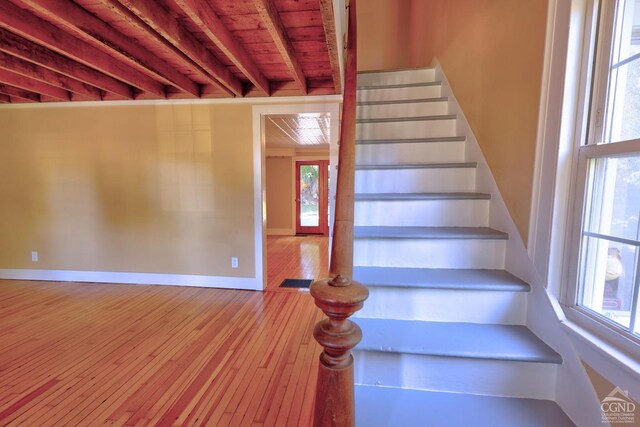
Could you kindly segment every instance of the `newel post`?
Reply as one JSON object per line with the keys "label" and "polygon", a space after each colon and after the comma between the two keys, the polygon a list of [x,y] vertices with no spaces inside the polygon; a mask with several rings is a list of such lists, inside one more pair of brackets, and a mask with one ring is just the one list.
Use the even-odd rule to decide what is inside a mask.
{"label": "newel post", "polygon": [[314,417],[314,427],[351,427],[355,425],[354,399],[354,378],[352,348],[362,339],[362,333],[358,325],[352,322],[347,318],[361,308],[369,293],[366,287],[359,283],[338,275],[332,278],[316,281],[312,286],[310,291],[317,305],[328,317],[317,324],[314,330],[314,336],[324,349],[320,356],[320,364],[319,368]]}

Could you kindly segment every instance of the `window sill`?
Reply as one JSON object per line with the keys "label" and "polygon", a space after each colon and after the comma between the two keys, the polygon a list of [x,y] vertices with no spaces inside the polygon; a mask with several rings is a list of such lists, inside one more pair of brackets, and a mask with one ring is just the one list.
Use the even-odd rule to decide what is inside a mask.
{"label": "window sill", "polygon": [[[613,384],[629,392],[630,397],[636,401],[640,401],[640,346],[632,341],[601,324],[575,308],[564,306],[564,310],[567,317],[562,322],[562,326],[572,341],[580,359],[592,367]],[[602,339],[602,330],[606,331],[609,339]]]}

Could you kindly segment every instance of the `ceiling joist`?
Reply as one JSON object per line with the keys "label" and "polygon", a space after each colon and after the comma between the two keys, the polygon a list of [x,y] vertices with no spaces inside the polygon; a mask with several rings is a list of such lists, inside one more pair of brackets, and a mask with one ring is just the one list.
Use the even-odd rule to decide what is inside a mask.
{"label": "ceiling joist", "polygon": [[272,1],[270,0],[253,0],[255,6],[266,28],[270,34],[289,70],[300,89],[305,95],[307,92],[307,82],[301,66],[298,61],[292,44],[287,34],[286,29]]}
{"label": "ceiling joist", "polygon": [[197,24],[204,32],[217,46],[242,72],[256,87],[267,95],[270,93],[269,82],[250,57],[242,46],[236,41],[234,37],[217,15],[208,2],[203,0],[176,0],[176,2],[193,22]]}
{"label": "ceiling joist", "polygon": [[0,69],[0,82],[25,90],[44,95],[63,101],[67,101],[71,100],[71,96],[69,92],[54,86],[12,72],[4,69]]}
{"label": "ceiling joist", "polygon": [[173,85],[195,96],[199,96],[199,89],[197,84],[164,62],[151,52],[145,49],[131,39],[116,31],[104,22],[69,0],[20,0],[25,4],[46,15],[47,19],[66,28],[77,37],[91,43],[131,66],[146,74],[150,77],[160,79],[165,83]]}
{"label": "ceiling joist", "polygon": [[0,22],[0,26],[10,31],[59,53],[69,57],[76,61],[101,71],[134,87],[161,97],[165,95],[164,86],[146,75],[124,64],[114,61],[112,57],[89,44],[69,34],[62,31],[54,25],[6,1],[1,1],[0,6],[0,15],[4,16]]}
{"label": "ceiling joist", "polygon": [[156,0],[120,0],[121,3],[132,11],[141,19],[175,46],[184,52],[209,73],[214,78],[210,81],[214,84],[223,84],[226,89],[236,96],[243,96],[243,88],[241,83],[211,52],[198,41],[196,37],[175,19],[170,16]]}
{"label": "ceiling joist", "polygon": [[0,82],[5,90],[0,97],[1,103],[171,98],[176,99],[339,94],[341,86],[332,0],[4,0],[0,0]]}

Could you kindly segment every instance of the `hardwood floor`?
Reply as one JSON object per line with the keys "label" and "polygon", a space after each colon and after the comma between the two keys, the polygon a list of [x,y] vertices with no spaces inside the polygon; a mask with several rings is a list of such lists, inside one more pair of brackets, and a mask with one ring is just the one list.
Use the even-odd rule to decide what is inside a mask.
{"label": "hardwood floor", "polygon": [[[0,281],[0,425],[25,426],[180,425],[235,426],[310,426],[318,359],[321,350],[312,337],[313,326],[323,316],[306,292],[257,292],[178,287],[46,282]],[[318,277],[326,272],[326,238],[317,237],[304,241],[293,238],[270,238],[269,290],[276,288],[284,277]],[[320,254],[319,261],[312,261],[310,254]]]}
{"label": "hardwood floor", "polygon": [[314,279],[323,278],[328,275],[328,266],[329,262],[328,245],[329,238],[325,236],[267,236],[267,277],[268,289],[273,290],[277,289],[286,290],[278,287],[285,278],[300,279]]}

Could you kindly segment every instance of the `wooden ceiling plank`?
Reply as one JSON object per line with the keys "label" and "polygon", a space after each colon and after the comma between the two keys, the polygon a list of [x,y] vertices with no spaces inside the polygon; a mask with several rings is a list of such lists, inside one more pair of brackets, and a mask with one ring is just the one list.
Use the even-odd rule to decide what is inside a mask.
{"label": "wooden ceiling plank", "polygon": [[21,8],[6,1],[0,1],[0,13],[3,17],[0,21],[0,26],[46,47],[111,76],[141,90],[161,96],[165,96],[165,86],[146,75],[126,65],[114,60],[110,55],[97,49],[91,45],[63,31],[54,25]]}
{"label": "wooden ceiling plank", "polygon": [[95,40],[103,47],[123,61],[139,69],[152,77],[159,78],[194,96],[199,97],[199,88],[197,84],[168,64],[152,52],[136,43],[132,39],[117,31],[103,21],[71,1],[67,0],[20,0],[24,3],[44,14],[50,19],[72,31],[81,38]]}
{"label": "wooden ceiling plank", "polygon": [[328,49],[329,56],[335,90],[337,94],[341,93],[342,87],[337,39],[336,32],[335,18],[333,6],[333,0],[319,0],[327,49]]}
{"label": "wooden ceiling plank", "polygon": [[18,98],[29,101],[36,102],[41,102],[39,94],[17,88],[4,84],[0,83],[0,93],[13,98]]}
{"label": "wooden ceiling plank", "polygon": [[283,59],[287,65],[294,80],[305,95],[307,92],[307,82],[301,67],[295,55],[295,51],[289,38],[286,33],[286,29],[272,1],[273,0],[252,0],[258,12],[264,25],[271,35],[273,40],[278,48]]}
{"label": "wooden ceiling plank", "polygon": [[237,67],[254,85],[268,95],[270,91],[269,82],[259,69],[243,47],[237,42],[235,38],[220,19],[207,1],[201,0],[176,0],[176,2],[187,16],[196,24]]}
{"label": "wooden ceiling plank", "polygon": [[109,76],[103,74],[91,68],[52,51],[46,48],[7,31],[0,27],[0,50],[17,57],[39,65],[47,69],[57,72],[101,89],[128,99],[134,99],[132,88],[126,84]]}
{"label": "wooden ceiling plank", "polygon": [[66,76],[50,70],[14,56],[0,52],[0,68],[8,70],[39,81],[53,85],[74,93],[85,96],[94,100],[101,100],[101,93],[100,89]]}
{"label": "wooden ceiling plank", "polygon": [[2,94],[0,94],[0,103],[11,103],[11,99],[10,96]]}
{"label": "wooden ceiling plank", "polygon": [[65,90],[24,76],[4,69],[0,69],[0,82],[11,86],[43,95],[45,95],[64,101],[71,101],[71,94]]}
{"label": "wooden ceiling plank", "polygon": [[175,19],[159,4],[154,0],[118,0],[141,19],[175,46],[183,51],[193,60],[210,74],[214,79],[211,83],[216,83],[215,78],[226,87],[228,91],[237,96],[243,96],[243,89],[242,84],[197,38]]}

